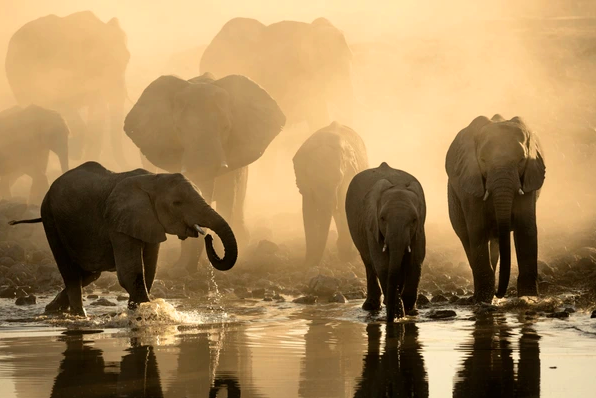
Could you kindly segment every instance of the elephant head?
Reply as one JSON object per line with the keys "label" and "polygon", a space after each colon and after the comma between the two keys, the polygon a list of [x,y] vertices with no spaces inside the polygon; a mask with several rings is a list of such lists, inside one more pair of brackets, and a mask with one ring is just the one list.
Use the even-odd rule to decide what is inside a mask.
{"label": "elephant head", "polygon": [[117,184],[106,201],[105,217],[111,227],[116,231],[148,243],[158,243],[166,240],[165,234],[177,235],[182,240],[204,234],[202,226],[212,230],[221,238],[225,251],[225,256],[221,259],[214,250],[210,234],[205,236],[207,255],[210,262],[216,269],[224,271],[232,268],[236,261],[238,253],[236,239],[229,225],[216,211],[209,206],[192,183],[181,174],[149,174],[145,171],[141,174],[125,178]]}
{"label": "elephant head", "polygon": [[499,282],[496,296],[500,298],[505,295],[509,279],[511,258],[510,239],[512,208],[516,195],[536,194],[537,197],[545,179],[545,169],[544,156],[536,134],[530,131],[524,122],[518,116],[506,121],[498,114],[489,119],[483,116],[477,118],[466,128],[459,133],[448,151],[446,167],[448,175],[463,192],[485,201],[492,197],[498,229],[499,254],[501,259]]}
{"label": "elephant head", "polygon": [[368,237],[369,247],[374,247],[375,256],[379,257],[380,261],[373,261],[382,265],[382,269],[376,269],[385,296],[387,312],[387,321],[391,323],[397,313],[403,314],[403,307],[401,301],[401,291],[404,287],[405,276],[408,271],[405,267],[412,267],[415,262],[413,256],[424,256],[425,247],[424,224],[426,215],[424,203],[424,195],[421,185],[416,181],[411,181],[403,185],[396,185],[386,179],[382,179],[376,182],[365,198],[365,220],[368,230]]}
{"label": "elephant head", "polygon": [[172,172],[185,171],[194,182],[211,180],[218,175],[247,165],[258,159],[284,126],[285,117],[278,105],[260,86],[244,76],[232,75],[216,81],[209,73],[187,81],[173,76],[161,76],[147,87],[125,120],[124,130],[153,165]]}

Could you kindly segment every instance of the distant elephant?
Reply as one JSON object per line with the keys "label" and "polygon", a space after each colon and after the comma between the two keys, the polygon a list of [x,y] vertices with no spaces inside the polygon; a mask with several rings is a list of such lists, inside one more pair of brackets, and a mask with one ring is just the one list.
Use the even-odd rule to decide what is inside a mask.
{"label": "distant elephant", "polygon": [[[126,36],[115,17],[105,24],[90,11],[81,11],[62,17],[50,15],[29,22],[20,28],[9,41],[5,65],[7,78],[18,103],[23,106],[33,103],[60,112],[69,124],[72,134],[70,155],[72,159],[98,160],[102,150],[103,132],[108,118],[112,153],[120,167],[127,168],[122,148],[122,130],[124,111],[124,102],[127,96],[125,84],[125,74],[130,55],[126,43]],[[86,122],[82,119],[81,112],[86,113]]]}
{"label": "distant elephant", "polygon": [[166,240],[166,233],[176,235],[182,240],[204,234],[202,227],[211,228],[224,242],[225,254],[223,259],[219,258],[213,248],[211,235],[206,235],[207,254],[210,261],[217,270],[227,270],[233,267],[237,258],[237,249],[235,237],[227,222],[207,204],[193,184],[180,174],[154,174],[141,169],[115,174],[96,162],[87,162],[59,177],[51,186],[42,203],[40,219],[11,221],[10,224],[43,222],[47,239],[66,286],[46,308],[47,312],[71,310],[74,314],[85,316],[82,300],[82,288],[97,279],[103,271],[116,271],[120,283],[129,293],[128,308],[135,309],[139,303],[150,302],[149,294],[155,276],[160,243]]}
{"label": "distant elephant", "polygon": [[392,168],[384,161],[379,167],[362,171],[354,177],[348,188],[345,207],[350,234],[361,256],[366,268],[367,282],[367,298],[362,308],[366,310],[378,310],[381,306],[380,297],[382,291],[386,307],[388,323],[393,322],[395,316],[401,317],[405,314],[416,314],[417,291],[421,273],[421,266],[425,257],[426,241],[424,225],[426,217],[426,205],[424,193],[421,185],[415,177],[403,171]]}
{"label": "distant elephant", "polygon": [[206,48],[201,60],[200,69],[201,73],[210,72],[218,76],[233,74],[245,75],[258,83],[279,103],[287,118],[289,126],[307,120],[310,132],[330,124],[329,108],[334,111],[335,119],[343,123],[351,123],[353,95],[351,72],[352,54],[343,33],[324,18],[319,18],[310,23],[291,21],[283,21],[266,26],[257,20],[248,18],[234,18],[227,22]]}
{"label": "distant elephant", "polygon": [[[173,76],[161,76],[148,86],[125,119],[124,130],[152,164],[169,172],[182,172],[200,188],[207,203],[217,200],[217,210],[233,227],[242,243],[248,239],[244,219],[244,204],[249,164],[259,159],[273,139],[279,134],[285,123],[285,116],[277,104],[265,90],[244,76],[232,75],[216,80],[209,73],[187,81]],[[184,265],[191,271],[196,271],[201,250],[198,244],[182,244],[182,254],[178,264]]]}
{"label": "distant elephant", "polygon": [[536,134],[530,131],[519,116],[507,121],[497,114],[491,119],[481,116],[473,120],[470,125],[459,132],[449,148],[446,158],[446,170],[448,177],[448,199],[451,224],[461,241],[472,269],[474,280],[474,297],[476,301],[490,302],[495,294],[495,273],[499,256],[501,257],[498,289],[495,295],[500,298],[505,295],[510,277],[511,254],[509,233],[513,230],[519,269],[517,296],[534,296],[538,295],[537,280],[537,245],[536,202],[545,178],[544,155]]}
{"label": "distant elephant", "polygon": [[63,173],[69,170],[68,155],[68,143],[69,129],[65,121],[57,112],[33,105],[24,108],[17,106],[8,109],[0,113],[0,196],[7,198],[11,197],[10,189],[15,180],[23,175],[27,175],[33,179],[28,202],[39,204],[50,186],[46,174],[50,150],[58,156]]}
{"label": "distant elephant", "polygon": [[337,245],[340,259],[347,261],[352,257],[353,245],[350,237],[344,208],[347,189],[350,182],[355,175],[369,166],[365,144],[359,135],[349,127],[334,122],[328,126],[321,129],[310,136],[302,145],[293,158],[294,169],[296,177],[296,184],[302,196],[302,207],[306,245],[306,254],[305,263],[309,266],[318,266],[322,258],[326,244],[332,216],[335,222],[338,233]]}

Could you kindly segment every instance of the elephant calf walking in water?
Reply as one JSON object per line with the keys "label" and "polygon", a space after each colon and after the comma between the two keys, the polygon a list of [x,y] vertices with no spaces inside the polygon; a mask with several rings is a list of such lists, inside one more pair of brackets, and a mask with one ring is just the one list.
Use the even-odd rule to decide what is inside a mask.
{"label": "elephant calf walking in water", "polygon": [[28,175],[32,180],[29,202],[39,204],[50,186],[46,174],[50,150],[58,156],[63,174],[69,169],[68,158],[69,154],[68,147],[69,128],[60,113],[34,105],[23,108],[16,106],[0,112],[0,196],[4,198],[11,198],[10,187],[21,175]]}
{"label": "elephant calf walking in water", "polygon": [[510,234],[513,230],[519,269],[517,288],[518,296],[534,296],[538,295],[537,282],[537,245],[536,202],[545,178],[545,166],[543,153],[537,137],[518,116],[508,121],[497,114],[491,119],[481,116],[473,120],[469,126],[460,131],[449,148],[446,158],[446,169],[448,176],[449,215],[453,228],[461,241],[472,269],[474,280],[474,297],[477,301],[490,302],[495,294],[495,271],[500,256],[499,286],[495,296],[500,298],[505,295],[509,281],[511,260]]}
{"label": "elephant calf walking in water", "polygon": [[425,257],[426,241],[424,225],[426,217],[426,206],[424,193],[421,185],[415,177],[403,171],[392,168],[384,161],[379,167],[362,171],[354,177],[348,188],[345,206],[350,233],[366,267],[367,283],[367,298],[363,305],[364,310],[378,310],[381,306],[381,291],[384,296],[387,312],[387,322],[393,322],[395,316],[401,317],[405,314],[414,314],[422,263]]}
{"label": "elephant calf walking in water", "polygon": [[237,258],[237,245],[233,232],[225,220],[208,205],[191,182],[180,174],[154,174],[142,169],[121,173],[114,173],[95,162],[88,162],[60,176],[51,186],[43,201],[41,208],[41,218],[30,220],[11,221],[10,224],[43,222],[47,239],[65,284],[65,289],[46,307],[46,311],[65,311],[70,307],[72,313],[85,316],[82,300],[82,288],[97,279],[103,271],[116,271],[120,283],[129,293],[129,308],[134,308],[140,303],[149,301],[149,294],[155,275],[160,243],[166,240],[166,234],[176,235],[182,240],[204,234],[202,227],[211,228],[221,239],[225,248],[225,255],[223,259],[214,252],[211,235],[205,237],[208,258],[217,270],[227,270],[233,267]]}
{"label": "elephant calf walking in water", "polygon": [[332,217],[335,221],[338,234],[337,246],[340,259],[347,261],[352,257],[353,247],[349,234],[346,216],[343,208],[349,183],[356,174],[368,167],[366,148],[362,139],[355,131],[334,121],[332,124],[319,130],[310,136],[299,149],[293,159],[297,186],[302,196],[302,205],[304,226],[306,241],[306,254],[305,263],[309,266],[318,266],[323,256]]}

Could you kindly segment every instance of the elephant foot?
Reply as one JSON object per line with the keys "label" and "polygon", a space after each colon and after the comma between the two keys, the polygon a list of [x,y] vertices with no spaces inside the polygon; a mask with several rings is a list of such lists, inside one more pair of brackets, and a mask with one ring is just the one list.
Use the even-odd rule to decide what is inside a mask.
{"label": "elephant foot", "polygon": [[85,309],[83,307],[73,308],[71,306],[70,313],[72,315],[79,316],[84,318],[88,317],[87,316]]}
{"label": "elephant foot", "polygon": [[409,316],[415,316],[419,315],[419,313],[418,309],[414,306],[414,307],[407,309],[409,308],[405,308],[405,314]]}
{"label": "elephant foot", "polygon": [[150,302],[150,299],[148,298],[144,299],[136,300],[131,300],[129,299],[127,307],[129,310],[133,311],[137,310],[140,305],[141,304],[145,302]]}
{"label": "elephant foot", "polygon": [[474,303],[478,304],[479,303],[484,303],[491,304],[493,300],[494,295],[494,291],[492,294],[481,293],[477,294],[475,291],[473,298]]}
{"label": "elephant foot", "polygon": [[362,308],[363,309],[367,311],[377,311],[381,308],[381,304],[379,299],[368,299],[363,303]]}
{"label": "elephant foot", "polygon": [[527,296],[538,296],[538,289],[536,277],[532,280],[525,280],[519,276],[517,286],[517,293],[518,297]]}
{"label": "elephant foot", "polygon": [[68,296],[65,290],[62,290],[50,303],[46,305],[45,309],[45,313],[63,313],[68,311],[70,306]]}

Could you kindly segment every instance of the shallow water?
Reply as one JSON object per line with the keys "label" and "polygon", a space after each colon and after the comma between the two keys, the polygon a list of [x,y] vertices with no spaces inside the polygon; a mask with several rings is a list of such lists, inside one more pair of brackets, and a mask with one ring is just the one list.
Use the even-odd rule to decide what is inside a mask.
{"label": "shallow water", "polygon": [[525,315],[527,307],[538,309],[545,303],[504,302],[501,306],[520,310],[473,315],[471,308],[456,308],[456,319],[436,321],[428,318],[428,310],[422,310],[419,316],[387,327],[383,321],[360,311],[361,299],[349,303],[308,306],[295,304],[219,298],[215,301],[157,300],[130,314],[121,302],[118,307],[88,307],[89,319],[39,316],[47,299],[28,309],[15,308],[7,299],[0,302],[4,315],[0,324],[0,390],[3,397],[363,397],[389,396],[444,397],[506,396],[575,397],[593,396],[596,386],[593,371],[596,367],[596,322],[583,312],[573,314],[565,320]]}

